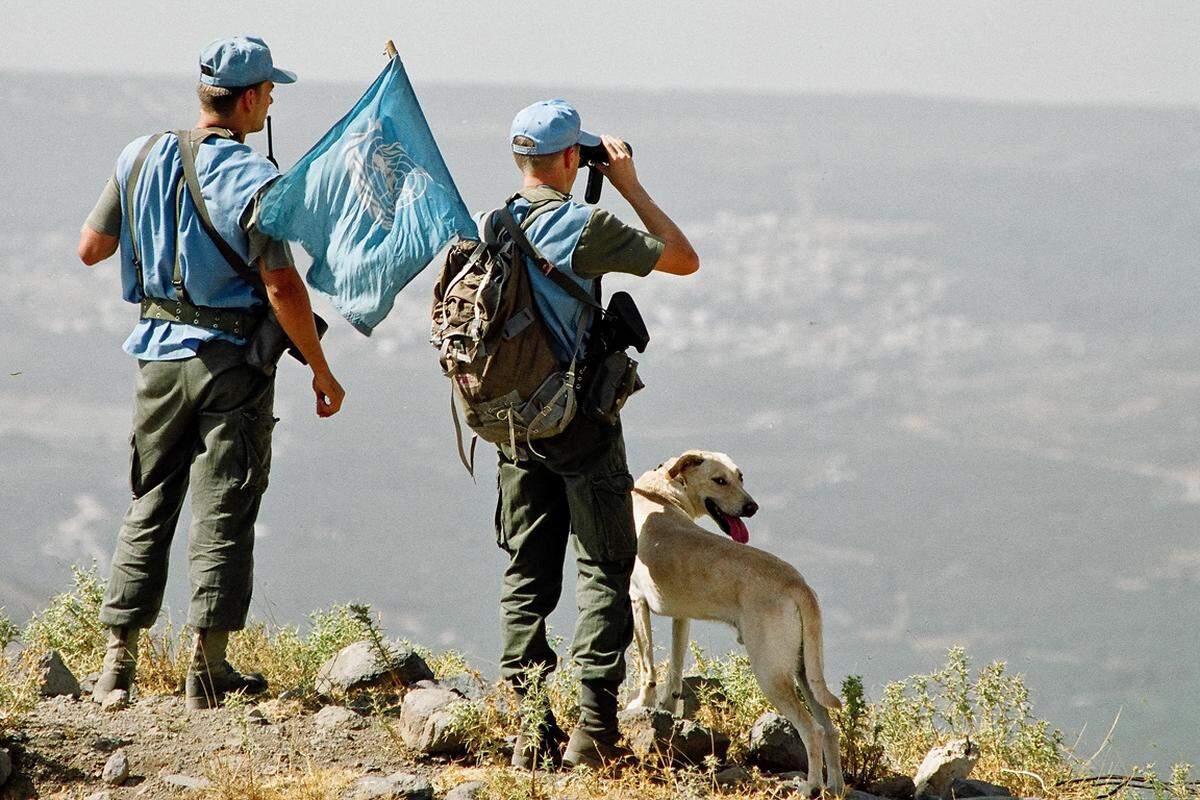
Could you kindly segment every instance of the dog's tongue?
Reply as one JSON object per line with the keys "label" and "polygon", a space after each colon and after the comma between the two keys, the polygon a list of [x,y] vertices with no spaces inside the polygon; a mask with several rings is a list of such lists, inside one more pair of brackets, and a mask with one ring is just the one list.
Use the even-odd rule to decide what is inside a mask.
{"label": "dog's tongue", "polygon": [[741,518],[725,515],[725,521],[729,527],[729,536],[736,542],[744,544],[749,542],[749,536],[747,527]]}

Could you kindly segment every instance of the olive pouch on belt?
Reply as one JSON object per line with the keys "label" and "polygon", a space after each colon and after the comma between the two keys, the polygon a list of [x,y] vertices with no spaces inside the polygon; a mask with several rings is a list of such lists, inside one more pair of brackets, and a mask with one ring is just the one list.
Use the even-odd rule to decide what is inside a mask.
{"label": "olive pouch on belt", "polygon": [[617,421],[620,410],[631,395],[645,387],[638,375],[638,363],[622,350],[608,353],[593,369],[585,395],[581,404],[581,409],[586,416],[603,423],[612,424]]}

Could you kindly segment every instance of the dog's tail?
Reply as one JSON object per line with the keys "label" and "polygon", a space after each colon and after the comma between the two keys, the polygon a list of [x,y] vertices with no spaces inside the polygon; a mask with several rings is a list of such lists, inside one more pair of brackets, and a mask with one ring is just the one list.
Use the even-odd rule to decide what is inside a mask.
{"label": "dog's tail", "polygon": [[825,708],[840,709],[842,704],[839,698],[829,690],[826,684],[823,669],[823,644],[821,611],[815,592],[801,579],[794,594],[801,616],[803,638],[801,647],[805,676],[816,700]]}

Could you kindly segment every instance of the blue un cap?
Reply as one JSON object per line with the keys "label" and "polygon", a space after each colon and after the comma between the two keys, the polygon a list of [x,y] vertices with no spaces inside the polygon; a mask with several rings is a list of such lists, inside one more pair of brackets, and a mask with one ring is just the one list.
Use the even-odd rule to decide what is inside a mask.
{"label": "blue un cap", "polygon": [[277,84],[287,84],[295,82],[297,74],[274,67],[270,49],[260,37],[238,36],[213,41],[201,51],[200,60],[201,82],[216,87],[241,87],[250,86],[269,80]]}
{"label": "blue un cap", "polygon": [[535,143],[531,146],[512,145],[513,152],[524,155],[540,155],[558,152],[577,144],[590,147],[600,145],[602,140],[597,136],[581,130],[580,116],[574,108],[564,100],[556,99],[537,102],[521,110],[514,118],[511,129],[511,139],[523,135]]}

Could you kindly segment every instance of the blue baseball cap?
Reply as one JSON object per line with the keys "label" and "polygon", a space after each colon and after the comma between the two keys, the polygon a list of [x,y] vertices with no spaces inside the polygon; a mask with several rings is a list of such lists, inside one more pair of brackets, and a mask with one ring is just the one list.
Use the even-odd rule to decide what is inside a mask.
{"label": "blue baseball cap", "polygon": [[512,144],[513,152],[524,155],[540,155],[558,152],[574,145],[595,146],[601,144],[601,138],[581,129],[580,117],[575,108],[563,100],[557,99],[537,102],[519,111],[512,122],[510,140],[521,135],[535,142],[532,146]]}
{"label": "blue baseball cap", "polygon": [[277,84],[289,84],[296,81],[296,73],[274,67],[270,49],[260,37],[238,36],[213,41],[205,47],[200,56],[201,83],[218,87],[242,87],[255,85],[267,80]]}

